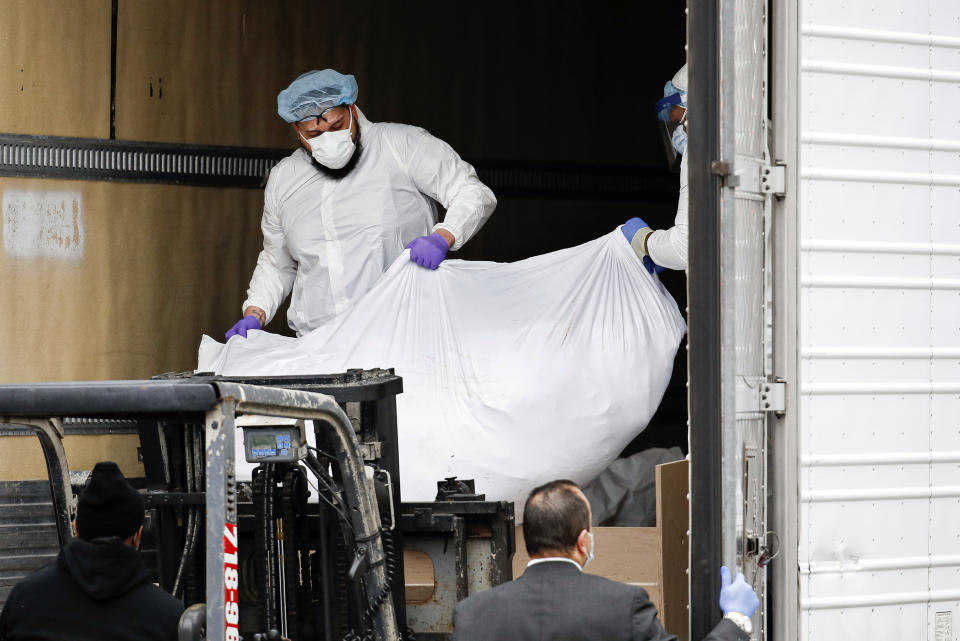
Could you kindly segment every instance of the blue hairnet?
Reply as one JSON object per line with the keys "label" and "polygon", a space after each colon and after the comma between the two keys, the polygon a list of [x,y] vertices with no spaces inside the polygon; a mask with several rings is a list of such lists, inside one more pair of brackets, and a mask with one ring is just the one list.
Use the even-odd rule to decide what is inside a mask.
{"label": "blue hairnet", "polygon": [[344,104],[354,104],[358,94],[358,85],[353,75],[344,75],[331,69],[309,71],[301,75],[277,95],[278,115],[289,123],[297,122],[313,116],[319,116],[327,109]]}
{"label": "blue hairnet", "polygon": [[657,101],[656,108],[659,119],[663,121],[669,121],[669,111],[674,106],[679,106],[686,107],[686,91],[676,87],[672,81],[667,81],[664,87],[664,97]]}

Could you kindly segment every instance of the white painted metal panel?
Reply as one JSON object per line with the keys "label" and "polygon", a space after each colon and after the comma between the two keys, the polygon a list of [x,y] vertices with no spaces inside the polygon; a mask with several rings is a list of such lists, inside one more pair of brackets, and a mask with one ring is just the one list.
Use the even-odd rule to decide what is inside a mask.
{"label": "white painted metal panel", "polygon": [[[768,236],[772,195],[761,191],[760,168],[769,164],[768,133],[767,0],[732,0],[722,3],[721,90],[722,98],[720,126],[722,157],[741,179],[737,187],[724,189],[721,208],[721,239],[724,271],[722,343],[723,379],[737,384],[724,386],[723,393],[737,399],[725,398],[722,423],[724,483],[723,562],[741,569],[765,601],[766,575],[760,560],[766,549],[767,518],[766,509],[767,415],[761,412],[754,396],[733,394],[734,388],[754,389],[771,374],[771,346],[769,325]],[[754,638],[766,638],[767,610],[761,606],[754,616]]]}
{"label": "white painted metal panel", "polygon": [[871,3],[838,3],[833,0],[805,0],[801,6],[801,42],[799,243],[800,437],[800,635],[802,639],[957,640],[960,610],[960,255],[960,5],[956,0],[881,0]]}

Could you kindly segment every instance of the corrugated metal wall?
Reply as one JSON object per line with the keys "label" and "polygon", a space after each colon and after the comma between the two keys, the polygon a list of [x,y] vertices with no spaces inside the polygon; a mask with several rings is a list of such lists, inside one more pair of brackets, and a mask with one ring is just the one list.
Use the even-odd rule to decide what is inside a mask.
{"label": "corrugated metal wall", "polygon": [[49,484],[42,481],[25,481],[16,483],[0,483],[0,608],[6,600],[14,586],[29,573],[53,561],[59,551],[59,542]]}
{"label": "corrugated metal wall", "polygon": [[801,281],[799,320],[801,355],[800,409],[801,477],[800,500],[801,638],[822,641],[846,639],[957,639],[960,611],[960,227],[960,4],[954,0],[880,1],[868,4],[807,0],[801,3],[801,192],[799,196]]}
{"label": "corrugated metal wall", "polygon": [[[2,178],[4,250],[0,255],[3,297],[7,304],[6,340],[0,343],[0,382],[145,377],[162,371],[192,368],[200,334],[221,332],[235,320],[260,243],[259,222],[263,193],[254,189],[226,189],[100,182]],[[338,65],[357,59],[356,44],[346,37],[315,40],[298,16],[309,15],[316,5],[306,0],[265,5],[253,2],[117,2],[115,69],[112,56],[112,3],[108,0],[5,2],[0,47],[5,63],[0,69],[0,132],[9,133],[108,138],[174,143],[280,147],[290,145],[289,131],[275,115],[275,93],[318,57]],[[115,112],[111,112],[111,73],[115,75]]]}

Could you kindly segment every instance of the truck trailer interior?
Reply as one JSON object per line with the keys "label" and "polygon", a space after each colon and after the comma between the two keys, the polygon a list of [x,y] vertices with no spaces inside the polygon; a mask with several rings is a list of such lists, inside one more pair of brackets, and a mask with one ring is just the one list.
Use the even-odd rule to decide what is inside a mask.
{"label": "truck trailer interior", "polygon": [[[692,70],[691,113],[691,148],[708,152],[719,145],[717,76],[718,14],[706,1],[686,3],[568,2],[487,3],[281,2],[136,3],[125,0],[47,0],[9,5],[0,52],[17,63],[0,70],[0,147],[11,154],[2,169],[3,208],[39,207],[66,221],[51,244],[0,254],[7,299],[18,302],[10,317],[11,339],[0,344],[0,383],[137,379],[193,369],[201,334],[220,335],[234,321],[260,246],[263,170],[296,146],[296,140],[275,112],[275,94],[304,70],[329,67],[357,75],[360,105],[371,120],[418,124],[452,145],[498,196],[498,209],[477,236],[453,257],[471,260],[514,261],[590,241],[636,215],[656,229],[671,227],[676,212],[678,175],[668,167],[653,108],[665,84],[690,56]],[[703,222],[701,235],[692,235],[689,292],[703,311],[688,318],[701,338],[697,351],[680,345],[668,389],[654,418],[623,452],[623,457],[650,447],[719,449],[720,373],[719,225]],[[690,475],[693,509],[690,575],[690,627],[675,634],[700,639],[720,615],[714,604],[720,559],[720,456],[694,456]],[[89,470],[97,460],[115,459],[140,488],[150,484],[140,430],[106,421],[66,427],[65,447],[70,470]],[[16,432],[0,436],[3,526],[29,527],[36,514],[11,507],[30,482],[46,484],[47,466],[35,437]],[[724,177],[705,163],[691,178],[691,215],[708,222],[721,205],[711,193]],[[659,276],[683,312],[688,308],[688,275],[667,270]],[[0,601],[38,560],[0,572]],[[57,524],[43,525],[36,558],[48,560]],[[177,154],[211,157],[207,167],[177,164]],[[283,307],[266,330],[289,334]],[[632,555],[629,536],[621,549],[603,549],[612,558]],[[685,505],[686,497],[666,491],[657,499]],[[0,540],[0,557],[15,556]]]}

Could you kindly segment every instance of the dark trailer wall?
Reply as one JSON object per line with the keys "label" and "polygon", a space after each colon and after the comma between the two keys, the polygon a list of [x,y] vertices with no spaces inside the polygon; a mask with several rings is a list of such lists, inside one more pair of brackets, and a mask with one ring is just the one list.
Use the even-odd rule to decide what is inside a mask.
{"label": "dark trailer wall", "polygon": [[[50,220],[47,239],[24,247],[5,244],[0,259],[4,298],[9,303],[0,350],[0,382],[136,378],[193,367],[201,333],[219,336],[236,319],[261,241],[259,178],[151,172],[148,161],[170,151],[226,158],[233,154],[267,162],[296,143],[290,129],[275,115],[276,93],[301,71],[328,66],[356,74],[360,87],[358,104],[371,119],[421,125],[448,142],[479,170],[498,195],[499,207],[487,226],[455,257],[510,261],[589,241],[637,214],[655,227],[669,227],[675,214],[677,175],[668,173],[652,107],[664,85],[684,61],[684,3],[588,2],[377,2],[251,1],[6,0],[0,32],[0,134],[17,134],[24,147],[46,145],[51,149],[25,164],[4,160],[0,170],[6,235],[21,213]],[[682,348],[661,410],[631,450],[650,445],[686,445],[686,352]],[[105,155],[122,153],[121,141],[145,141],[142,169],[124,174],[43,166],[44,159],[77,147]],[[67,438],[72,469],[88,469],[100,458],[119,459],[129,475],[140,476],[133,433]],[[0,451],[0,477],[42,478],[42,459],[33,439],[11,437]],[[661,277],[684,309],[685,276],[667,271]],[[268,329],[285,332],[285,309]],[[75,137],[83,141],[39,140],[39,136]]]}

